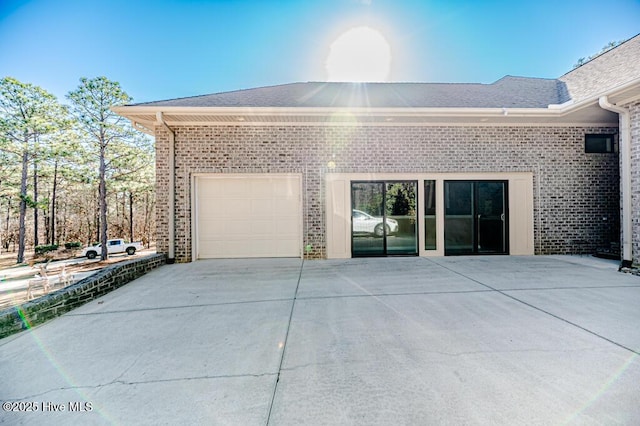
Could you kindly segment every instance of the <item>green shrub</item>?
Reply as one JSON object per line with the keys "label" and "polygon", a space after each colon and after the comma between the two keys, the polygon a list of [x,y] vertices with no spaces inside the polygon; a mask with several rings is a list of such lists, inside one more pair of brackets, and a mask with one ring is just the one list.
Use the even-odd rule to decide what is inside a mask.
{"label": "green shrub", "polygon": [[37,255],[41,255],[51,251],[54,251],[58,249],[58,245],[52,244],[54,245],[40,245],[35,247],[35,254]]}
{"label": "green shrub", "polygon": [[65,249],[75,249],[83,247],[81,242],[68,242],[70,243],[65,243]]}

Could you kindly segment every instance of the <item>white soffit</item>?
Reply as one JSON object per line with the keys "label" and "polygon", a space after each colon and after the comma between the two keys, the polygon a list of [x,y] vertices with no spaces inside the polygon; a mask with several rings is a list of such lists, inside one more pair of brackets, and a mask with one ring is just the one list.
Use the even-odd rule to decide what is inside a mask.
{"label": "white soffit", "polygon": [[128,118],[133,122],[150,130],[156,127],[156,112],[161,111],[165,122],[170,126],[233,125],[321,125],[326,126],[375,125],[395,126],[422,125],[467,125],[534,126],[538,125],[549,126],[577,125],[590,126],[602,126],[617,125],[617,115],[599,108],[596,101],[576,104],[553,105],[548,108],[373,108],[334,109],[330,108],[231,108],[132,106],[114,107],[115,112]]}

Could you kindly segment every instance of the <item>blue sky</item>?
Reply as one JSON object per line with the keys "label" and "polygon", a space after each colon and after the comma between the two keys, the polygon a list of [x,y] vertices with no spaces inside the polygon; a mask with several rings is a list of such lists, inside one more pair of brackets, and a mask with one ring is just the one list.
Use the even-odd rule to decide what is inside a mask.
{"label": "blue sky", "polygon": [[536,1],[428,0],[260,0],[0,0],[0,74],[38,85],[60,97],[77,87],[79,78],[103,75],[120,83],[136,102],[165,99],[301,81],[323,81],[328,78],[325,65],[331,44],[339,35],[354,27],[365,26],[375,29],[386,38],[391,49],[391,81],[490,83],[506,75],[554,78],[566,73],[579,58],[590,56],[609,42],[624,40],[640,33],[640,0],[540,0]]}

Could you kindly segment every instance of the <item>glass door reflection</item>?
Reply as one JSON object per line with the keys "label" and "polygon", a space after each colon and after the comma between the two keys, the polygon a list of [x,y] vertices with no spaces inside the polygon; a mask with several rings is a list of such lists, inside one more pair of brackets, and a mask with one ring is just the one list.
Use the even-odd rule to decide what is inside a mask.
{"label": "glass door reflection", "polygon": [[387,247],[387,255],[417,255],[417,182],[413,181],[399,181],[397,182],[385,182],[385,215],[389,229],[391,230],[386,237]]}
{"label": "glass door reflection", "polygon": [[351,184],[352,214],[352,256],[383,256],[386,252],[386,238],[384,238],[386,222],[384,216],[384,182],[360,182]]}
{"label": "glass door reflection", "polygon": [[353,257],[366,256],[409,255],[417,255],[417,181],[382,181],[380,182],[352,182],[351,187],[352,211],[352,253]]}

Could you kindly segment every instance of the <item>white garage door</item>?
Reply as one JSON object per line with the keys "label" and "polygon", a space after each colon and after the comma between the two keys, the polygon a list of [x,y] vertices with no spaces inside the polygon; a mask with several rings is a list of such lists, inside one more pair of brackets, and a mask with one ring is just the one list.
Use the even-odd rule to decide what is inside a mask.
{"label": "white garage door", "polygon": [[301,179],[300,175],[262,175],[220,176],[198,176],[195,181],[196,224],[195,228],[196,258],[281,257],[300,257],[302,253],[302,228]]}

